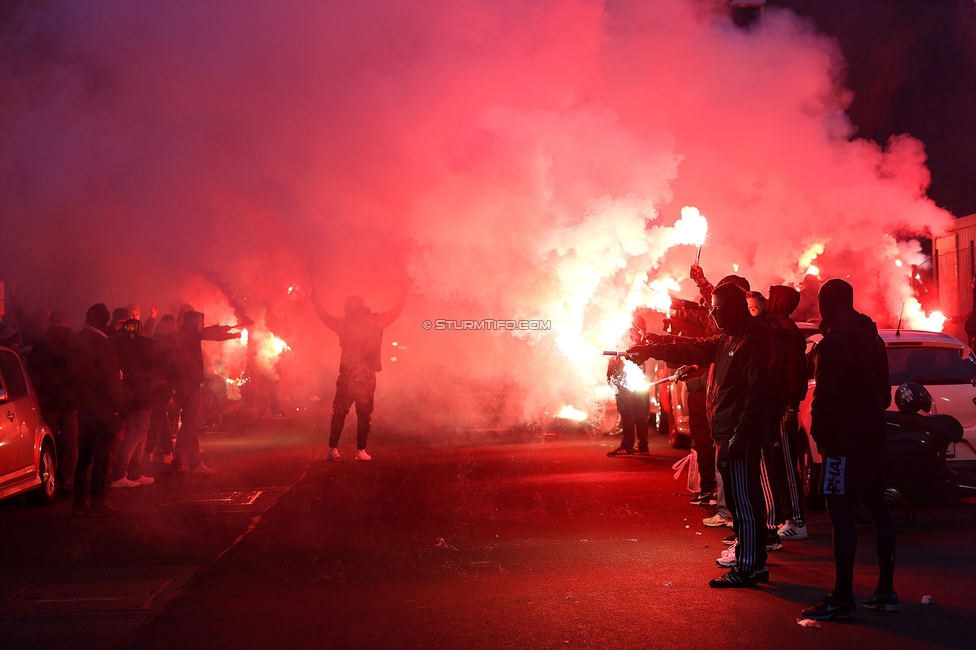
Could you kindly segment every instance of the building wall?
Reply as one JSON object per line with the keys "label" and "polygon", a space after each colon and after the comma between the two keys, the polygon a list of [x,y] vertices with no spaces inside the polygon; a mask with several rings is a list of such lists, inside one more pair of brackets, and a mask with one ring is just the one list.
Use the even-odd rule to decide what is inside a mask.
{"label": "building wall", "polygon": [[948,235],[935,240],[935,271],[939,289],[940,303],[944,313],[954,319],[963,318],[973,310],[972,285],[973,278],[976,273],[976,213],[968,216],[957,219],[954,227]]}

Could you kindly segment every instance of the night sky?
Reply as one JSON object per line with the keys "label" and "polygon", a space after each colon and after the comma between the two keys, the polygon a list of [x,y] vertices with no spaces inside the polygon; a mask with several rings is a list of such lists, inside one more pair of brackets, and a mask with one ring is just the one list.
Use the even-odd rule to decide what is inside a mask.
{"label": "night sky", "polygon": [[818,28],[838,41],[847,60],[846,81],[854,96],[847,113],[858,128],[857,135],[884,144],[892,134],[909,133],[925,143],[932,180],[929,195],[938,205],[961,217],[976,212],[976,131],[973,127],[973,117],[976,113],[976,4],[971,0],[774,0],[769,4],[787,7],[814,20]]}

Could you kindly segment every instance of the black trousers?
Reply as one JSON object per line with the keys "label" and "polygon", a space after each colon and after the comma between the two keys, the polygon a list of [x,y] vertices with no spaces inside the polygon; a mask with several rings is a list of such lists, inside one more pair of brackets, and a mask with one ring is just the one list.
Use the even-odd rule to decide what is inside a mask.
{"label": "black trousers", "polygon": [[78,455],[74,479],[74,503],[79,506],[85,506],[87,491],[86,486],[89,467],[91,468],[91,507],[98,507],[103,504],[111,457],[111,448],[113,440],[119,428],[119,420],[117,415],[109,410],[92,410],[78,409]]}
{"label": "black trousers", "polygon": [[[833,546],[835,558],[836,572],[834,592],[844,598],[852,593],[855,557],[858,540],[854,517],[854,494],[829,494],[825,495],[827,511],[833,528]],[[877,587],[880,592],[887,593],[893,591],[894,558],[895,554],[895,526],[882,490],[869,490],[857,493],[856,497],[869,512],[874,523],[879,570]]]}
{"label": "black trousers", "polygon": [[371,417],[374,406],[374,396],[376,384],[376,376],[374,372],[370,372],[357,375],[340,372],[337,380],[335,397],[333,403],[333,412],[331,422],[329,447],[337,447],[346,416],[354,403],[356,407],[357,421],[357,449],[365,449],[370,429]]}
{"label": "black trousers", "polygon": [[645,451],[648,447],[648,421],[650,409],[649,392],[633,392],[618,386],[616,397],[617,410],[621,417],[621,425],[623,436],[621,447],[633,449],[635,445],[635,439],[639,448]]}
{"label": "black trousers", "polygon": [[719,470],[722,476],[726,502],[733,518],[733,528],[738,541],[736,548],[737,570],[750,573],[766,566],[767,555],[766,551],[767,533],[764,520],[766,506],[761,483],[761,467],[762,445],[760,440],[744,440],[737,436],[728,444],[728,457],[720,461]]}

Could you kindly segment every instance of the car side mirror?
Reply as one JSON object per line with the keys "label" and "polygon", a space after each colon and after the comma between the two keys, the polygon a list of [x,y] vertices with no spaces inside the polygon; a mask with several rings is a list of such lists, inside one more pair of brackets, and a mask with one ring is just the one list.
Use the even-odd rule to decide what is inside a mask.
{"label": "car side mirror", "polygon": [[0,403],[3,403],[9,400],[6,392],[4,389],[0,388]]}

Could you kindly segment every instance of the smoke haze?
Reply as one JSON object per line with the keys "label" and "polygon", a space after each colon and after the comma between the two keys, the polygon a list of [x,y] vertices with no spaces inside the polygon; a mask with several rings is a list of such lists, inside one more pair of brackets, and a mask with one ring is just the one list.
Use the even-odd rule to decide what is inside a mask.
{"label": "smoke haze", "polygon": [[[90,303],[158,305],[165,314],[187,301],[207,314],[207,323],[238,321],[219,277],[263,332],[284,338],[294,350],[282,364],[282,395],[330,399],[338,360],[337,338],[316,319],[305,297],[316,286],[328,311],[339,316],[345,296],[359,294],[375,312],[391,307],[403,282],[410,283],[406,312],[385,334],[377,418],[404,427],[433,424],[490,426],[534,419],[568,404],[591,410],[605,393],[605,347],[614,347],[632,308],[660,298],[661,285],[685,299],[697,297],[687,272],[697,247],[676,243],[674,226],[684,205],[700,208],[710,226],[700,265],[713,281],[737,269],[759,290],[778,283],[801,285],[811,263],[826,277],[847,277],[856,288],[856,307],[889,325],[907,300],[910,319],[923,317],[909,290],[907,266],[923,261],[919,247],[893,234],[939,235],[952,219],[928,200],[924,144],[905,133],[883,147],[857,138],[843,112],[852,95],[837,83],[843,64],[837,46],[789,11],[768,9],[761,28],[737,29],[718,0],[532,2],[513,0],[408,3],[236,2],[23,2],[6,5],[0,19],[0,209],[5,245],[0,274],[27,307],[65,308],[75,329]],[[426,331],[424,319],[531,319],[552,322],[549,331]],[[231,343],[212,344],[211,361],[241,363]]]}

